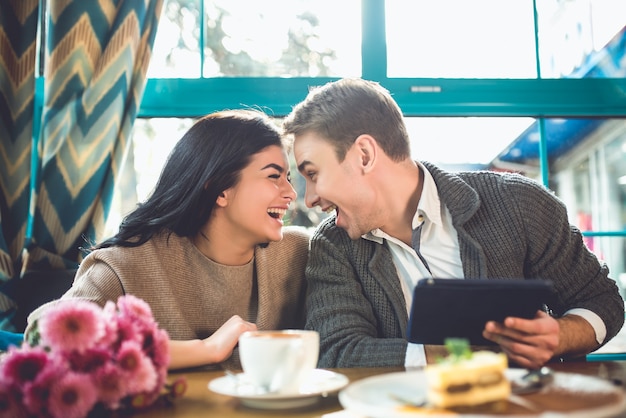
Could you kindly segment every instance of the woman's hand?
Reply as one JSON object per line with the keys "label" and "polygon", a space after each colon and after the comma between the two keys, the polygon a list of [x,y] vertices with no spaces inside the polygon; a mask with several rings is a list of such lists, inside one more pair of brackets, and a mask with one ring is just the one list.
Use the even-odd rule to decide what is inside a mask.
{"label": "woman's hand", "polygon": [[228,320],[213,334],[209,337],[203,340],[203,342],[206,346],[208,351],[212,351],[213,359],[210,363],[219,363],[230,357],[238,341],[240,335],[247,331],[253,331],[257,330],[256,324],[243,320],[239,315],[235,315]]}
{"label": "woman's hand", "polygon": [[239,315],[234,315],[229,319],[214,333],[210,336],[202,340],[196,340],[178,341],[170,340],[169,344],[170,352],[170,360],[169,369],[175,369],[200,366],[219,363],[229,358],[238,342],[239,337],[243,332],[257,330],[256,324],[243,320]]}

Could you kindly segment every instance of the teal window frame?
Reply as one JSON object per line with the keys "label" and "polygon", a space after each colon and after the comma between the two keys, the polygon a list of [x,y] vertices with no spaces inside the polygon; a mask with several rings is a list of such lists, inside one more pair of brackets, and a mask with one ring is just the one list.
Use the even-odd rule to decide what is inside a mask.
{"label": "teal window frame", "polygon": [[[626,118],[626,78],[541,79],[538,65],[538,77],[533,79],[502,79],[394,78],[387,77],[385,0],[362,0],[362,78],[375,80],[390,91],[407,117],[530,117],[539,119],[539,159],[542,181],[547,186],[549,182],[549,168],[546,140],[542,129],[544,118]],[[274,116],[281,117],[289,113],[293,105],[304,99],[310,87],[323,84],[338,78],[273,78],[239,77],[241,78],[148,79],[137,117],[197,117],[219,110],[252,106],[260,108]],[[626,231],[582,231],[587,236],[626,236]]]}

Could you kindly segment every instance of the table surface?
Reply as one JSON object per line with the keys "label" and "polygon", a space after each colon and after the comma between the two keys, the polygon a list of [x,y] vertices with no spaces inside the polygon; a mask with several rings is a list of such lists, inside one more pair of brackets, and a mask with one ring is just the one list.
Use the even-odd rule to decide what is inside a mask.
{"label": "table surface", "polygon": [[[319,418],[328,413],[343,410],[336,395],[321,399],[315,405],[295,410],[287,410],[283,411],[254,409],[242,405],[237,398],[218,394],[208,390],[208,382],[224,375],[224,371],[218,370],[197,369],[170,373],[170,381],[182,376],[186,378],[188,386],[187,390],[183,397],[176,400],[173,405],[164,407],[154,408],[136,414],[137,417],[197,417],[201,416],[226,418],[267,417],[272,416],[310,418],[315,417]],[[615,385],[622,388],[626,388],[626,361],[596,361],[592,362],[578,361],[576,362],[556,363],[548,365],[558,372],[575,373],[598,377],[609,380]],[[344,374],[352,382],[371,376],[401,371],[405,368],[346,368],[344,369],[330,369],[336,372]]]}

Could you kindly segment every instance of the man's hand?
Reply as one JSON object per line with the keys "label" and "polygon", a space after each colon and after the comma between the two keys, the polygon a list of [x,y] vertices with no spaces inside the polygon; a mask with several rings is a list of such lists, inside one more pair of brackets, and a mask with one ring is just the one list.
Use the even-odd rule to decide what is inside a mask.
{"label": "man's hand", "polygon": [[567,315],[557,320],[542,311],[538,311],[534,319],[526,319],[510,317],[505,319],[503,324],[492,321],[487,323],[482,335],[487,339],[497,343],[512,361],[525,368],[536,368],[540,367],[555,357],[566,354],[570,356],[579,356],[587,354],[598,347],[594,331],[590,324],[580,316],[572,315]]}

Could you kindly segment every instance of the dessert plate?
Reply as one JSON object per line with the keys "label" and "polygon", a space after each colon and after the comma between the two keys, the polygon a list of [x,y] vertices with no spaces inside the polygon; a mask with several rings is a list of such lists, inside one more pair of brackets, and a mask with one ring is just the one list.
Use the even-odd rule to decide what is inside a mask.
{"label": "dessert plate", "polygon": [[[553,382],[536,393],[522,396],[513,396],[501,410],[476,410],[470,413],[457,413],[461,417],[484,418],[502,416],[536,418],[601,418],[619,416],[626,411],[626,394],[607,380],[579,374],[555,372]],[[420,407],[425,402],[426,392],[426,379],[423,369],[414,371],[398,372],[374,376],[357,381],[339,392],[339,401],[346,410],[360,416],[375,418],[399,418],[427,416],[432,417],[450,417],[451,411]],[[508,369],[505,374],[509,380],[517,379],[528,371],[521,369]]]}
{"label": "dessert plate", "polygon": [[322,397],[333,395],[348,385],[349,380],[345,375],[327,370],[315,369],[308,380],[300,387],[298,392],[290,393],[264,393],[247,381],[243,373],[232,376],[227,375],[210,381],[208,387],[211,391],[221,394],[238,398],[243,405],[253,408],[264,409],[287,409],[300,408],[315,404]]}

